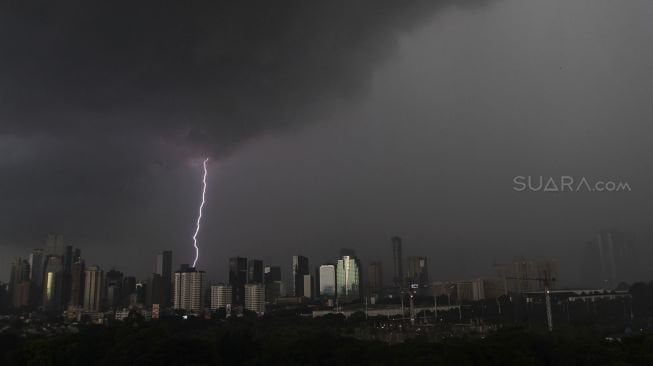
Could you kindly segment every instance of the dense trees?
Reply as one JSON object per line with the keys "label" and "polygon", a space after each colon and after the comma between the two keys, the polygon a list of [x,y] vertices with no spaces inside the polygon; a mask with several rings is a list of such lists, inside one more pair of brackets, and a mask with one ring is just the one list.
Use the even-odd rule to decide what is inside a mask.
{"label": "dense trees", "polygon": [[563,329],[551,334],[535,332],[520,328],[504,329],[485,338],[452,338],[436,343],[427,342],[423,337],[392,345],[376,341],[365,341],[346,336],[342,330],[349,328],[348,320],[337,317],[326,319],[304,319],[296,318],[238,319],[207,321],[192,319],[184,321],[174,319],[143,323],[138,320],[104,326],[88,326],[78,333],[46,338],[38,337],[21,339],[16,336],[4,335],[0,338],[0,364],[49,365],[213,365],[319,365],[336,364],[359,365],[401,365],[409,362],[415,365],[597,365],[604,364],[653,365],[653,336],[639,335],[611,341],[593,331],[575,328]]}

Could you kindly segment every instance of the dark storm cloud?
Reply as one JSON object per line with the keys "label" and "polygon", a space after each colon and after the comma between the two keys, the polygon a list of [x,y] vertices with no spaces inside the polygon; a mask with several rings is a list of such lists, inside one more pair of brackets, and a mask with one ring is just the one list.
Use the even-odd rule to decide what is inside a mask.
{"label": "dark storm cloud", "polygon": [[49,231],[60,231],[84,237],[117,237],[134,242],[145,240],[159,241],[158,247],[180,239],[160,228],[187,221],[195,203],[182,192],[194,192],[196,182],[187,178],[189,159],[204,155],[223,156],[248,140],[275,130],[308,124],[328,113],[329,105],[354,100],[365,91],[375,68],[396,51],[396,37],[430,19],[437,10],[453,1],[191,1],[64,1],[0,1],[0,158],[0,197],[4,209],[0,216],[2,241],[36,240]]}
{"label": "dark storm cloud", "polygon": [[229,150],[241,141],[269,130],[294,124],[307,119],[303,112],[330,98],[349,98],[364,88],[374,69],[391,51],[397,33],[410,28],[417,22],[428,18],[442,1],[248,1],[244,2],[226,1],[163,2],[159,1],[60,1],[4,1],[0,12],[1,78],[0,133],[78,135],[83,139],[130,134],[157,135],[196,147],[200,145],[217,153]]}

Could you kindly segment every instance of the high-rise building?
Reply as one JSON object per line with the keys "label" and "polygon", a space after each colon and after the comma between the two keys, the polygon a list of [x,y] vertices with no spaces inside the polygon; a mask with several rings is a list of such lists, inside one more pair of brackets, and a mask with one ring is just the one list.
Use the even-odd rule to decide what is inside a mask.
{"label": "high-rise building", "polygon": [[79,249],[75,249],[70,245],[64,245],[64,254],[62,258],[63,267],[62,278],[62,304],[67,305],[70,301],[72,293],[72,271],[74,263],[78,260],[81,255],[81,251]]}
{"label": "high-rise building", "polygon": [[393,257],[393,285],[398,287],[402,287],[403,285],[404,274],[403,269],[402,244],[402,241],[400,237],[395,236],[391,239],[392,243]]}
{"label": "high-rise building", "polygon": [[43,273],[45,264],[44,259],[44,254],[43,249],[37,248],[32,251],[29,261],[31,270],[30,279],[36,289],[41,289],[43,281]]}
{"label": "high-rise building", "polygon": [[332,264],[324,264],[319,266],[319,297],[327,299],[335,299],[336,295],[336,266]]}
{"label": "high-rise building", "polygon": [[265,292],[264,285],[257,283],[253,283],[245,285],[245,309],[255,312],[259,315],[265,314]]}
{"label": "high-rise building", "polygon": [[305,297],[311,299],[315,296],[314,295],[313,276],[309,274],[303,276],[303,297]]}
{"label": "high-rise building", "polygon": [[46,243],[45,252],[45,256],[49,256],[54,255],[52,256],[64,257],[66,249],[63,235],[59,234],[49,234]]}
{"label": "high-rise building", "polygon": [[99,312],[102,308],[102,297],[104,286],[104,273],[98,266],[89,266],[85,271],[84,280],[85,284],[84,288],[83,303],[83,307],[85,311]]}
{"label": "high-rise building", "polygon": [[157,254],[156,263],[156,272],[161,278],[161,297],[159,303],[164,306],[170,306],[171,302],[172,292],[172,251],[167,250]]}
{"label": "high-rise building", "polygon": [[[165,292],[166,288],[164,279],[159,273],[153,273],[149,279],[146,287],[145,298],[145,305],[151,306],[155,304],[162,308],[165,301]],[[185,267],[186,270],[189,267]]]}
{"label": "high-rise building", "polygon": [[293,275],[293,296],[297,297],[306,296],[304,293],[304,276],[309,274],[309,269],[308,258],[300,255],[296,255],[292,257],[293,261],[292,263]]}
{"label": "high-rise building", "polygon": [[131,276],[127,276],[123,278],[122,291],[122,295],[121,304],[124,308],[130,305],[130,299],[131,295],[135,293],[136,289],[136,284],[137,282],[135,277]]}
{"label": "high-rise building", "polygon": [[196,270],[196,268],[182,265],[181,269],[175,272],[174,277],[174,309],[181,310],[186,310],[187,312],[198,313],[203,309],[203,293],[205,277],[205,272]]}
{"label": "high-rise building", "polygon": [[82,259],[78,259],[72,266],[71,273],[71,293],[69,301],[69,305],[76,306],[83,306],[84,302],[85,276],[85,263]]}
{"label": "high-rise building", "polygon": [[264,267],[264,283],[270,283],[274,281],[281,281],[281,268],[278,266],[269,266],[269,265]]}
{"label": "high-rise building", "polygon": [[361,276],[361,270],[360,261],[354,257],[345,256],[337,260],[336,271],[336,282],[337,286],[336,297],[339,303],[345,303],[361,298],[361,288],[360,284]]}
{"label": "high-rise building", "polygon": [[130,305],[139,305],[137,304],[145,305],[146,303],[147,291],[147,284],[143,282],[138,282],[136,283],[135,292],[130,297]]}
{"label": "high-rise building", "polygon": [[48,311],[60,311],[63,307],[63,291],[64,269],[61,256],[49,255],[46,260],[46,263],[44,271],[44,280],[42,288],[42,296],[44,309]]}
{"label": "high-rise building", "polygon": [[30,277],[30,266],[28,261],[19,257],[15,259],[12,263],[9,286],[9,295],[11,300],[12,306],[18,308],[28,306],[30,300],[29,298],[31,286]]}
{"label": "high-rise building", "polygon": [[427,288],[429,285],[428,269],[427,258],[422,256],[412,256],[407,259],[408,266],[407,285],[414,287],[422,288]]}
{"label": "high-rise building", "polygon": [[369,264],[367,274],[367,280],[368,294],[380,294],[383,288],[383,278],[382,263],[379,261],[374,261]]}
{"label": "high-rise building", "polygon": [[32,284],[30,280],[24,280],[16,285],[14,288],[13,299],[13,308],[22,308],[30,306],[32,303],[31,299],[33,292],[33,288]]}
{"label": "high-rise building", "polygon": [[119,308],[122,298],[122,293],[123,273],[114,269],[113,269],[106,273],[106,277],[105,284],[106,288],[105,293],[107,306],[113,309]]}
{"label": "high-rise building", "polygon": [[264,284],[263,271],[263,262],[260,260],[250,259],[248,263],[248,276],[247,283],[257,283]]}
{"label": "high-rise building", "polygon": [[281,296],[283,291],[283,285],[281,275],[281,268],[278,266],[271,266],[267,265],[264,269],[265,297],[267,302],[274,302],[277,298]]}
{"label": "high-rise building", "polygon": [[232,303],[235,307],[236,305],[243,306],[244,304],[244,291],[248,273],[247,258],[239,257],[233,257],[229,259],[229,283],[232,288],[232,297],[233,295]]}
{"label": "high-rise building", "polygon": [[211,286],[211,290],[210,295],[211,299],[210,308],[212,310],[216,310],[220,308],[224,308],[227,309],[231,306],[233,297],[232,291],[232,287],[229,285],[220,284]]}

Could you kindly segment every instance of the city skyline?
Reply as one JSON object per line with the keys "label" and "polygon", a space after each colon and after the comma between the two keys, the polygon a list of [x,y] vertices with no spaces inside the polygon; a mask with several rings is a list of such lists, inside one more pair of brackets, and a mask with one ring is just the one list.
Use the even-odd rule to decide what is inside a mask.
{"label": "city skyline", "polygon": [[[215,14],[226,22],[207,25],[205,16],[217,10],[203,3],[198,14],[170,3],[151,19],[145,10],[127,14],[121,27],[111,20],[114,14],[89,6],[84,11],[98,29],[68,11],[53,11],[51,20],[32,31],[29,26],[42,21],[30,5],[1,12],[2,44],[17,57],[3,57],[0,115],[0,168],[3,174],[0,199],[6,209],[0,216],[0,273],[9,259],[40,246],[44,233],[61,232],[104,267],[122,266],[132,273],[149,264],[145,259],[165,247],[192,262],[192,241],[201,185],[202,159],[210,154],[206,212],[200,237],[205,268],[213,259],[241,255],[253,258],[264,247],[262,260],[283,265],[285,256],[301,252],[312,258],[328,258],[326,246],[355,247],[362,258],[372,258],[392,235],[400,235],[416,249],[412,254],[428,256],[432,273],[449,278],[469,276],[490,260],[518,255],[555,257],[570,267],[581,258],[583,250],[567,252],[603,228],[618,228],[635,236],[637,243],[648,250],[653,239],[649,216],[653,204],[650,144],[649,101],[653,86],[648,70],[653,54],[642,37],[652,33],[651,23],[630,19],[629,14],[645,14],[649,6],[639,2],[624,6],[602,0],[600,8],[586,0],[570,5],[561,0],[545,3],[476,1],[454,4],[446,2],[374,3],[375,13],[360,5],[343,19],[336,3],[294,5],[294,11],[278,13],[261,3],[277,20],[262,24],[235,3]],[[512,179],[517,176],[570,176],[629,182],[630,192],[514,192]],[[161,24],[177,24],[188,33],[175,33]],[[313,31],[300,32],[297,21]],[[232,23],[234,33],[222,31]]]}

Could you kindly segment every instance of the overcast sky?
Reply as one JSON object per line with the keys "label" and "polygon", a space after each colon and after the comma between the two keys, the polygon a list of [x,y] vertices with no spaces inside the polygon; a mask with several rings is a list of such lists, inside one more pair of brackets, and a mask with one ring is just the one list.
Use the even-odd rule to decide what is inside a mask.
{"label": "overcast sky", "polygon": [[[88,262],[119,269],[142,278],[153,270],[156,251],[172,249],[175,263],[193,262],[192,236],[201,185],[201,157],[210,156],[206,210],[199,241],[201,255],[198,266],[208,272],[210,280],[227,280],[227,258],[236,255],[259,258],[282,267],[287,279],[292,254],[308,255],[311,266],[334,259],[341,247],[354,248],[364,261],[382,259],[389,277],[392,235],[404,237],[404,255],[427,255],[432,280],[467,278],[491,273],[491,262],[509,261],[514,255],[558,259],[565,282],[574,284],[581,245],[600,229],[619,228],[631,234],[645,253],[651,246],[653,155],[650,148],[653,135],[653,2],[632,0],[363,1],[226,2],[200,1],[191,6],[162,5],[157,1],[129,2],[61,1],[3,2],[0,6],[0,232],[0,279],[8,279],[10,259],[42,245],[47,233],[63,233]],[[628,181],[631,192],[514,192],[513,176],[586,176],[588,180]]]}

